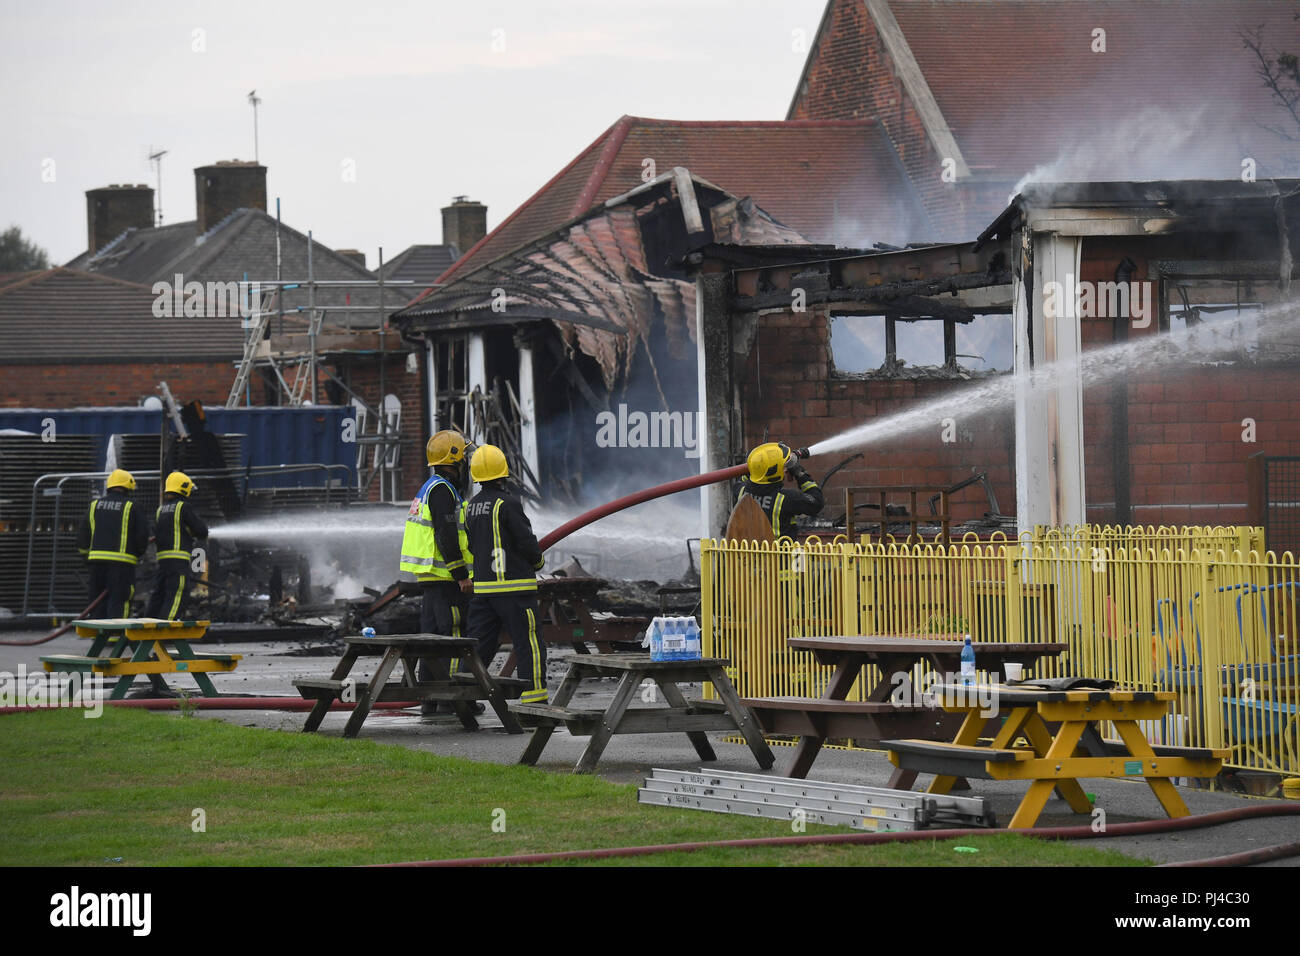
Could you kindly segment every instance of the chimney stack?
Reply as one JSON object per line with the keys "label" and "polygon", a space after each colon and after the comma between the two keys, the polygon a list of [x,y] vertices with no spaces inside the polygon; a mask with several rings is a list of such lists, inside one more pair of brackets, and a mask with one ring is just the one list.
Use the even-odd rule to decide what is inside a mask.
{"label": "chimney stack", "polygon": [[337,254],[353,261],[363,269],[366,269],[366,258],[364,252],[354,249],[334,249]]}
{"label": "chimney stack", "polygon": [[202,235],[231,213],[240,208],[266,210],[266,167],[254,161],[230,160],[195,169],[197,226],[198,235]]}
{"label": "chimney stack", "polygon": [[108,186],[87,191],[88,251],[92,256],[128,228],[150,228],[154,222],[154,189],[145,185],[122,184]]}
{"label": "chimney stack", "polygon": [[468,200],[466,196],[455,196],[451,205],[442,208],[443,234],[443,244],[454,245],[460,255],[464,254],[486,235],[486,217],[487,207],[479,202]]}

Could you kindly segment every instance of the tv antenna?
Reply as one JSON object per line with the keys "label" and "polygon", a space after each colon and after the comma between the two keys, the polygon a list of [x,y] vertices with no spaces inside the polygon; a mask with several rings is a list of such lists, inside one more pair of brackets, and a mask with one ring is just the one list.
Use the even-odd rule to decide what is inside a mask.
{"label": "tv antenna", "polygon": [[254,129],[254,155],[255,163],[259,162],[258,147],[258,133],[257,108],[261,101],[261,98],[256,96],[256,89],[250,91],[247,98],[253,109]]}
{"label": "tv antenna", "polygon": [[155,172],[157,188],[156,194],[157,214],[157,225],[161,227],[163,220],[163,212],[161,196],[161,158],[167,154],[168,150],[162,148],[155,150],[151,146],[148,157],[149,161],[153,163]]}

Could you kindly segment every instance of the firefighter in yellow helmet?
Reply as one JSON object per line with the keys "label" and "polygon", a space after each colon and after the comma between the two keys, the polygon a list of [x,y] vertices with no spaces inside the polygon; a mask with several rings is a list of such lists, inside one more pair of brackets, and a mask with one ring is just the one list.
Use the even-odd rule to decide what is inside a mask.
{"label": "firefighter in yellow helmet", "polygon": [[[747,495],[754,498],[767,516],[776,537],[793,537],[796,532],[796,516],[801,515],[815,515],[821,512],[825,502],[821,490],[799,463],[797,456],[784,443],[770,442],[758,446],[752,450],[748,458],[748,474],[742,484],[737,500]],[[785,490],[783,485],[788,476],[798,488],[798,492]]]}
{"label": "firefighter in yellow helmet", "polygon": [[470,604],[468,636],[477,641],[479,658],[487,665],[495,655],[503,627],[509,635],[516,655],[519,676],[528,683],[520,698],[524,703],[545,703],[548,698],[546,682],[546,649],[542,638],[535,572],[545,564],[542,553],[520,500],[508,481],[509,471],[504,453],[497,446],[483,445],[474,452],[470,467],[471,477],[483,487],[470,501],[466,521],[470,547],[473,554],[474,594]]}
{"label": "firefighter in yellow helmet", "polygon": [[175,471],[169,474],[165,483],[163,499],[155,515],[155,544],[158,568],[154,587],[146,613],[148,617],[180,620],[184,612],[191,582],[202,573],[206,565],[206,553],[196,552],[196,541],[206,541],[209,530],[190,498],[196,485],[184,472]]}
{"label": "firefighter in yellow helmet", "polygon": [[[426,460],[433,471],[411,503],[405,526],[399,568],[414,575],[421,586],[421,605],[420,628],[422,633],[459,637],[464,636],[467,606],[472,588],[465,536],[461,526],[463,467],[467,444],[465,437],[453,430],[441,430],[431,437],[426,446]],[[418,678],[423,681],[448,679],[451,663],[446,658],[432,662],[420,661]],[[425,703],[421,711],[426,714],[453,710],[452,705]],[[473,711],[482,712],[482,704],[470,704]]]}
{"label": "firefighter in yellow helmet", "polygon": [[108,591],[107,600],[98,606],[96,616],[114,618],[130,617],[138,560],[147,550],[149,535],[148,519],[144,513],[129,497],[136,487],[135,478],[126,470],[116,469],[107,477],[105,496],[92,501],[78,531],[77,544],[79,552],[88,559],[89,571],[89,597],[93,601],[104,591]]}

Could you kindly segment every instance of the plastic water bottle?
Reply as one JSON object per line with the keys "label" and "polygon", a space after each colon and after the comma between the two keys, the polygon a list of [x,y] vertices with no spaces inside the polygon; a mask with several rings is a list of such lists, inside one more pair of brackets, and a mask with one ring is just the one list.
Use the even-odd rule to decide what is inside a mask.
{"label": "plastic water bottle", "polygon": [[663,645],[665,660],[683,660],[686,652],[686,635],[684,621],[679,617],[669,617],[666,621]]}
{"label": "plastic water bottle", "polygon": [[664,617],[655,617],[648,628],[646,640],[643,644],[648,644],[652,661],[663,660],[663,633]]}
{"label": "plastic water bottle", "polygon": [[975,680],[975,656],[970,635],[965,636],[964,643],[960,655],[960,670],[962,684],[973,684]]}
{"label": "plastic water bottle", "polygon": [[363,638],[372,639],[376,637],[376,632],[374,628],[368,625],[361,630],[361,635]]}
{"label": "plastic water bottle", "polygon": [[686,651],[685,660],[700,660],[702,656],[702,641],[700,628],[693,616],[687,619],[686,632]]}

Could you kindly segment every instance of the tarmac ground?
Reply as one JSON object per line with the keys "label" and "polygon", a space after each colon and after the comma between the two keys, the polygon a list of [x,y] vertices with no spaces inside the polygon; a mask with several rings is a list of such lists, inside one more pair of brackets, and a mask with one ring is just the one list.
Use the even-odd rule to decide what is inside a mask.
{"label": "tarmac ground", "polygon": [[[372,712],[361,731],[363,738],[443,755],[503,764],[516,763],[526,744],[525,736],[506,734],[490,708],[478,718],[480,731],[467,733],[453,715],[422,719],[416,710]],[[1260,818],[1182,832],[1078,841],[1156,862],[1175,862],[1220,856],[1279,844],[1300,842],[1299,816]],[[294,652],[311,651],[311,645],[278,643],[221,644],[220,652],[243,654],[237,670],[212,676],[223,696],[297,696],[290,681],[297,676],[327,676],[337,659],[333,654],[309,656]],[[597,766],[600,776],[619,783],[641,783],[653,768],[699,770],[701,763],[683,734],[614,736]],[[1165,819],[1162,810],[1143,781],[1091,779],[1082,782],[1106,813],[1106,824]],[[822,748],[809,779],[884,787],[893,768],[884,752]],[[29,674],[40,669],[41,655],[85,653],[86,641],[66,634],[52,642],[32,647],[0,646],[0,673],[17,674],[21,664]],[[300,732],[306,713],[251,709],[247,711],[197,711],[199,716],[245,726]],[[1285,801],[1180,786],[1179,791],[1193,814]],[[586,746],[587,738],[574,738],[562,727],[556,730],[536,767],[540,771],[569,774]],[[986,797],[1000,822],[1009,820],[1025,790],[1023,783],[975,780],[963,795]],[[708,769],[760,772],[747,746],[726,741],[727,733],[710,733],[718,759]],[[1038,826],[1088,826],[1091,818],[1074,814],[1064,802],[1053,796],[1040,818]],[[615,681],[587,681],[573,703],[597,707],[613,693]],[[548,681],[553,693],[566,668],[569,648],[550,647]],[[780,776],[793,760],[794,747],[775,745],[776,764],[768,773]],[[327,715],[319,732],[340,736],[348,714],[336,711]],[[39,632],[0,632],[0,640],[37,640]],[[362,658],[354,676],[367,678],[377,658]],[[1300,856],[1262,865],[1300,867]],[[193,687],[184,677],[168,679],[174,688]],[[158,719],[173,719],[170,713],[158,713]],[[918,789],[930,779],[922,774]],[[140,679],[135,690],[148,688]]]}

